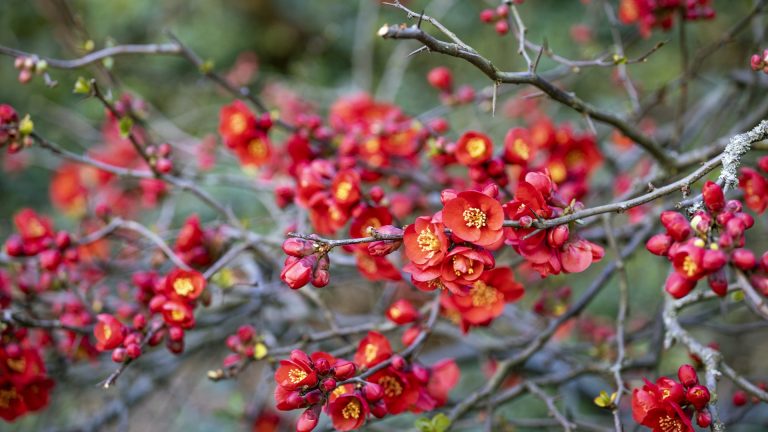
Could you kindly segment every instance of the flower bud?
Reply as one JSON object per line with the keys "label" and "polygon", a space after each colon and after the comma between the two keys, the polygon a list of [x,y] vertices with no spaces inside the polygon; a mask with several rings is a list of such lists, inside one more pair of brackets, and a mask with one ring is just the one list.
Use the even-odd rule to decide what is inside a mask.
{"label": "flower bud", "polygon": [[714,293],[721,297],[723,297],[727,294],[728,286],[725,269],[721,267],[721,269],[709,275],[707,279],[709,286]]}
{"label": "flower bud", "polygon": [[752,251],[748,249],[734,249],[731,256],[731,261],[733,265],[742,270],[750,270],[755,267],[756,263],[756,259]]}
{"label": "flower bud", "polygon": [[369,405],[370,411],[376,418],[382,418],[388,414],[385,402],[381,400],[377,402],[377,403]]}
{"label": "flower bud", "polygon": [[391,363],[392,367],[396,370],[403,370],[406,366],[406,362],[404,358],[402,356],[398,355],[393,355],[391,359]]}
{"label": "flower bud", "polygon": [[708,180],[703,186],[702,191],[703,199],[707,209],[714,213],[720,212],[725,206],[725,197],[722,188],[718,184]]}
{"label": "flower bud", "polygon": [[181,327],[177,326],[170,326],[168,329],[168,336],[170,340],[175,342],[182,341],[184,338],[184,331]]}
{"label": "flower bud", "polygon": [[68,232],[64,231],[59,231],[56,235],[55,240],[55,244],[58,249],[64,249],[68,248],[71,244],[71,237]]}
{"label": "flower bud", "polygon": [[745,230],[750,229],[753,225],[754,227],[754,219],[750,214],[742,212],[734,213],[734,217],[738,218],[740,220],[744,223]]}
{"label": "flower bud", "polygon": [[755,288],[764,296],[768,296],[768,277],[758,274],[754,274],[750,279],[750,281]]}
{"label": "flower bud", "polygon": [[696,410],[702,410],[708,403],[710,399],[710,394],[709,390],[705,387],[701,385],[696,385],[688,389],[686,396],[688,401],[693,405]]}
{"label": "flower bud", "polygon": [[425,385],[429,380],[429,376],[430,374],[428,369],[423,366],[417,364],[413,364],[411,371],[414,377],[419,381]]}
{"label": "flower bud", "polygon": [[661,256],[666,256],[673,241],[671,237],[666,234],[661,233],[653,236],[647,241],[646,246],[647,250],[653,254]]}
{"label": "flower bud", "polygon": [[704,410],[697,413],[696,420],[697,425],[702,428],[707,428],[711,425],[712,421],[712,420],[711,416],[709,412],[705,410]]}
{"label": "flower bud", "polygon": [[732,399],[733,405],[738,407],[743,406],[747,403],[748,400],[747,395],[744,391],[740,390],[739,390],[735,392],[734,393]]}
{"label": "flower bud", "polygon": [[322,396],[322,392],[318,389],[316,389],[309,392],[304,395],[306,401],[309,405],[313,405],[319,402]]}
{"label": "flower bud", "polygon": [[569,236],[569,229],[567,225],[559,225],[547,231],[547,243],[553,248],[558,249],[568,240]]}
{"label": "flower bud", "polygon": [[62,256],[61,252],[55,249],[49,249],[44,251],[39,255],[40,263],[41,267],[46,270],[51,271],[55,271],[61,263]]}
{"label": "flower bud", "polygon": [[255,330],[253,326],[249,325],[241,325],[237,331],[237,335],[241,342],[246,343],[251,341],[255,336]]}
{"label": "flower bud", "polygon": [[19,235],[14,234],[8,238],[5,246],[6,252],[9,256],[14,257],[21,257],[25,255],[24,247],[24,243],[22,239]]}
{"label": "flower bud", "polygon": [[126,350],[123,348],[116,348],[112,353],[112,358],[113,362],[117,363],[121,363],[125,361],[127,358]]}
{"label": "flower bud", "polygon": [[355,364],[351,362],[344,360],[340,360],[333,366],[333,373],[334,377],[338,380],[344,380],[350,378],[355,374],[356,370]]}
{"label": "flower bud", "polygon": [[296,427],[296,432],[309,432],[313,430],[318,424],[319,420],[319,414],[320,406],[313,406],[305,410],[299,418]]}
{"label": "flower bud", "polygon": [[300,258],[309,255],[313,254],[315,252],[314,243],[310,241],[304,239],[298,238],[288,238],[283,242],[282,247],[283,250],[287,255]]}
{"label": "flower bud", "polygon": [[141,345],[133,343],[135,344],[130,344],[126,346],[126,353],[129,358],[134,359],[138,358],[141,355],[142,351],[140,346]]}
{"label": "flower bud", "polygon": [[725,253],[720,250],[715,250],[709,249],[704,252],[702,262],[702,266],[706,271],[711,272],[717,271],[725,266],[727,262],[727,257]]}
{"label": "flower bud", "polygon": [[502,19],[502,20],[497,21],[495,25],[495,30],[498,34],[503,36],[504,35],[508,33],[509,29],[509,24],[506,20]]}
{"label": "flower bud", "polygon": [[681,213],[674,211],[663,211],[660,217],[662,225],[665,227],[669,235],[676,241],[684,241],[691,235],[692,231],[687,219]]}
{"label": "flower bud", "polygon": [[452,90],[453,80],[451,71],[446,67],[437,67],[431,70],[430,70],[427,76],[427,80],[431,86],[441,91],[441,92],[450,93]]}
{"label": "flower bud", "polygon": [[370,402],[374,403],[378,401],[383,397],[384,393],[382,386],[374,383],[367,383],[363,388],[363,393],[366,399]]}
{"label": "flower bud", "polygon": [[324,391],[329,392],[333,391],[336,387],[337,384],[335,379],[331,378],[326,378],[328,379],[323,380],[321,384],[321,387]]}
{"label": "flower bud", "polygon": [[311,278],[312,278],[313,268],[317,261],[317,257],[315,255],[311,255],[302,258],[298,258],[289,256],[286,260],[283,270],[280,277],[291,289],[298,289],[309,283]]}
{"label": "flower bud", "polygon": [[679,367],[678,372],[678,378],[682,385],[687,388],[697,385],[699,381],[698,380],[697,372],[693,366],[688,364],[684,364]]}
{"label": "flower bud", "polygon": [[[368,246],[368,251],[371,256],[385,256],[399,249],[402,244],[402,240],[382,240],[371,242]],[[391,225],[385,225],[375,230],[379,235],[392,236],[400,236],[402,239],[403,230]]]}
{"label": "flower bud", "polygon": [[[483,9],[480,14],[480,20],[484,23],[491,23],[495,18],[495,11],[492,9]],[[761,61],[759,55],[756,54],[752,56],[751,63],[754,70],[760,69],[760,63]],[[757,65],[757,69],[756,69],[754,65]]]}
{"label": "flower bud", "polygon": [[317,288],[321,288],[327,286],[330,280],[330,274],[327,270],[321,269],[317,269],[313,274],[311,282],[312,285]]}
{"label": "flower bud", "polygon": [[687,295],[696,286],[696,281],[689,280],[675,271],[670,273],[670,274],[665,283],[665,290],[675,298],[679,299]]}
{"label": "flower bud", "polygon": [[321,375],[324,375],[330,372],[330,364],[327,359],[323,358],[318,358],[314,363],[316,372]]}
{"label": "flower bud", "polygon": [[725,203],[727,204],[726,205],[725,210],[731,212],[738,212],[742,211],[742,203],[738,200],[730,200]]}

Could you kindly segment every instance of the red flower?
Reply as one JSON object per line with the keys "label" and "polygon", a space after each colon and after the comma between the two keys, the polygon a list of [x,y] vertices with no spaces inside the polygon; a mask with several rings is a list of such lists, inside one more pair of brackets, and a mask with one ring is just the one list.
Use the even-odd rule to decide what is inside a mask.
{"label": "red flower", "polygon": [[240,141],[238,141],[233,149],[243,165],[248,166],[253,166],[258,167],[264,165],[270,161],[272,154],[272,149],[270,141],[266,133],[260,130],[253,130],[240,137]]}
{"label": "red flower", "polygon": [[666,392],[662,391],[658,386],[646,381],[646,384],[640,389],[634,389],[632,397],[632,412],[634,420],[641,425],[652,428],[654,432],[695,432],[688,417],[676,402],[672,401],[670,397],[665,396]]}
{"label": "red flower", "polygon": [[186,303],[178,301],[166,301],[162,307],[162,313],[164,321],[168,324],[178,326],[184,329],[188,329],[193,327],[195,323],[195,320],[192,308]]}
{"label": "red flower", "polygon": [[204,276],[199,272],[192,270],[189,271],[177,268],[173,270],[166,276],[165,283],[166,292],[173,297],[189,301],[193,301],[199,297],[206,286],[206,282]]}
{"label": "red flower", "polygon": [[444,67],[437,67],[431,70],[430,70],[427,76],[427,79],[430,85],[442,92],[449,93],[452,91],[453,81],[451,72],[448,68]]}
{"label": "red flower", "polygon": [[441,269],[440,278],[443,285],[456,294],[464,294],[469,291],[470,287],[482,276],[483,272],[487,267],[489,269],[494,267],[495,263],[493,256],[487,250],[481,249],[476,249],[463,246],[456,246],[449,253],[443,263]]}
{"label": "red flower", "polygon": [[400,325],[411,323],[417,320],[420,315],[418,311],[411,302],[405,299],[400,299],[390,305],[386,312],[386,316],[394,323]]}
{"label": "red flower", "polygon": [[374,331],[370,331],[365,338],[360,341],[353,361],[361,367],[370,367],[380,363],[391,357],[393,351],[387,338],[380,333]]}
{"label": "red flower", "polygon": [[445,224],[438,222],[434,222],[432,218],[423,216],[416,219],[413,224],[405,228],[403,240],[406,254],[409,260],[418,266],[433,266],[440,263],[446,256],[448,245],[448,240],[445,234]]}
{"label": "red flower", "polygon": [[369,413],[369,408],[367,403],[364,398],[357,393],[347,393],[336,398],[327,405],[327,413],[331,419],[334,428],[339,431],[348,431],[356,429],[363,425]]}
{"label": "red flower", "polygon": [[256,121],[255,117],[245,103],[239,100],[235,100],[229,105],[222,107],[220,114],[219,132],[223,136],[228,147],[234,148],[236,145],[230,144],[242,139],[247,131],[253,130],[256,126]]}
{"label": "red flower", "polygon": [[343,207],[348,207],[354,205],[359,201],[361,196],[360,189],[360,177],[358,173],[351,169],[347,169],[338,172],[334,178],[331,186],[332,196],[336,203]]}
{"label": "red flower", "polygon": [[435,400],[436,406],[432,409],[442,406],[447,402],[449,392],[455,387],[459,380],[460,376],[460,370],[453,359],[446,359],[438,362],[430,368],[430,376],[427,385],[427,393]]}
{"label": "red flower", "polygon": [[318,379],[316,374],[309,362],[293,357],[289,360],[280,360],[280,365],[275,372],[274,378],[279,386],[286,390],[298,390],[305,386],[311,387],[317,384]]}
{"label": "red flower", "polygon": [[394,281],[398,281],[402,279],[400,270],[384,257],[376,256],[371,256],[363,252],[359,252],[355,254],[358,271],[367,279],[373,281],[385,280]]}
{"label": "red flower", "polygon": [[481,246],[488,246],[498,242],[503,233],[504,212],[500,203],[495,199],[482,193],[474,191],[460,192],[456,197],[446,202],[442,213],[444,222],[447,228],[451,229],[453,235],[464,241],[471,242]]}
{"label": "red flower", "polygon": [[568,243],[563,246],[560,252],[560,260],[562,264],[563,271],[567,273],[577,273],[583,271],[590,266],[592,262],[599,261],[604,255],[604,249],[600,246],[583,239]]}
{"label": "red flower", "polygon": [[97,340],[96,348],[100,351],[110,350],[116,348],[122,344],[124,337],[124,328],[123,324],[110,314],[101,314],[97,315],[97,322],[94,328],[94,335]]}
{"label": "red flower", "polygon": [[468,166],[473,166],[481,164],[491,158],[493,150],[493,143],[487,135],[474,131],[468,131],[461,136],[456,144],[455,156],[459,163]]}
{"label": "red flower", "polygon": [[460,316],[462,330],[467,331],[470,326],[482,326],[490,324],[492,320],[501,315],[505,304],[520,299],[524,293],[524,287],[514,280],[514,275],[511,269],[504,267],[483,272],[481,278],[473,283],[467,295],[451,295],[447,292],[442,295],[441,302],[446,309],[458,312]]}
{"label": "red flower", "polygon": [[745,196],[745,202],[748,207],[757,213],[763,213],[768,206],[768,181],[756,171],[749,168],[742,168],[739,180],[739,186],[744,190]]}
{"label": "red flower", "polygon": [[695,245],[690,241],[680,246],[675,248],[669,256],[673,263],[676,272],[688,280],[692,281],[696,281],[700,279],[707,273],[704,268],[703,263],[705,253],[704,249]]}
{"label": "red flower", "polygon": [[503,157],[506,162],[512,164],[527,165],[532,159],[534,155],[534,149],[532,140],[529,131],[523,128],[512,128],[506,133],[504,141],[504,150]]}
{"label": "red flower", "polygon": [[393,415],[399,414],[407,410],[416,402],[420,392],[409,381],[405,374],[396,370],[391,367],[388,367],[370,376],[367,381],[380,385],[383,389],[384,393],[383,400],[389,413]]}

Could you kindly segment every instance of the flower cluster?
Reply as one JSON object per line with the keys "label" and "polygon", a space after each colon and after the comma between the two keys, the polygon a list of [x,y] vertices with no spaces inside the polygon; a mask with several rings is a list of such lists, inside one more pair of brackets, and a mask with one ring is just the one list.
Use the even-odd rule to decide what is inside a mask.
{"label": "flower cluster", "polygon": [[239,159],[243,165],[257,167],[269,163],[273,152],[268,134],[274,122],[268,112],[258,117],[254,115],[245,103],[239,100],[235,100],[229,105],[223,107],[220,112],[219,132],[223,139],[224,143]]}
{"label": "flower cluster", "polygon": [[712,421],[711,416],[706,407],[710,400],[710,393],[706,386],[700,385],[696,371],[691,365],[681,365],[678,371],[678,381],[665,377],[659,378],[655,384],[645,380],[645,385],[641,388],[634,389],[632,396],[632,412],[634,420],[639,424],[651,428],[655,432],[670,431],[695,432],[691,422],[691,416],[695,411],[697,425],[703,428],[709,427]]}
{"label": "flower cluster", "polygon": [[212,228],[202,228],[198,215],[191,215],[184,223],[180,231],[175,244],[174,250],[182,259],[186,263],[197,268],[209,266],[220,254],[222,243],[221,237],[216,229]]}
{"label": "flower cluster", "polygon": [[768,49],[763,51],[762,55],[757,53],[752,55],[750,58],[750,67],[755,71],[762,71],[768,75]]}
{"label": "flower cluster", "polygon": [[[754,219],[749,214],[742,212],[742,203],[737,200],[725,201],[724,192],[718,184],[709,181],[704,184],[702,191],[705,208],[696,212],[690,221],[681,213],[674,211],[666,211],[661,214],[661,221],[667,233],[654,235],[646,242],[646,247],[651,253],[666,257],[673,263],[673,269],[665,284],[665,290],[676,298],[684,297],[695,288],[698,281],[706,277],[710,288],[718,295],[723,296],[727,293],[728,283],[726,267],[729,263],[735,268],[746,272],[757,270],[758,263],[752,250],[744,248],[745,242],[744,232],[754,225]],[[755,285],[768,293],[768,281],[764,274],[767,267],[760,264],[761,274],[755,271],[752,279]],[[768,265],[768,256],[764,260]]]}
{"label": "flower cluster", "polygon": [[21,84],[25,84],[31,81],[35,75],[41,75],[47,71],[48,67],[47,61],[31,57],[20,56],[15,58],[14,67],[19,71],[18,80]]}
{"label": "flower cluster", "polygon": [[70,234],[65,231],[59,231],[54,234],[52,223],[47,217],[39,216],[33,209],[22,209],[13,218],[18,234],[11,235],[7,240],[5,246],[6,253],[12,257],[37,257],[40,268],[52,275],[64,264],[75,264],[79,262],[79,255],[78,248],[73,244]]}
{"label": "flower cluster", "polygon": [[[370,415],[379,418],[408,411],[418,413],[432,410],[446,403],[449,391],[457,384],[459,376],[458,368],[452,360],[443,360],[430,368],[414,363],[409,363],[400,356],[394,355],[388,340],[380,333],[370,332],[360,342],[353,362],[335,358],[326,352],[315,352],[310,355],[300,350],[292,350],[289,359],[281,360],[275,375],[276,385],[275,398],[279,410],[305,409],[297,424],[297,431],[310,431],[318,425],[320,412],[324,409],[336,430],[347,431],[361,427]],[[365,371],[385,362],[386,366],[366,375],[364,379],[350,380],[358,370]]]}
{"label": "flower cluster", "polygon": [[[500,35],[504,35],[508,33],[509,29],[509,23],[508,18],[510,9],[507,4],[502,4],[493,9],[485,9],[480,12],[480,21],[487,24],[493,24],[496,32]],[[519,4],[523,3],[524,0],[515,0],[514,3]]]}
{"label": "flower cluster", "polygon": [[561,198],[548,172],[529,172],[518,186],[514,199],[504,206],[507,216],[521,225],[520,229],[508,229],[505,236],[507,244],[511,245],[518,253],[530,263],[531,267],[539,272],[543,277],[552,274],[584,272],[593,262],[599,261],[604,255],[604,248],[587,240],[572,236],[568,225],[560,225],[546,229],[532,228],[533,220],[544,220],[564,215],[574,211],[581,207],[581,203],[574,201],[569,205]]}
{"label": "flower cluster", "polygon": [[13,421],[27,413],[40,410],[48,405],[50,391],[54,383],[46,374],[46,368],[40,354],[39,342],[35,342],[36,337],[30,337],[30,333],[27,329],[15,328],[8,325],[0,334],[0,379],[0,418],[9,421]]}
{"label": "flower cluster", "polygon": [[[742,167],[739,179],[739,186],[744,192],[744,200],[747,207],[757,213],[762,214],[768,207],[768,179],[757,171],[747,167]],[[758,168],[765,173],[768,173],[768,155],[759,159],[758,164]]]}
{"label": "flower cluster", "polygon": [[28,134],[32,132],[32,123],[28,116],[20,121],[17,113],[11,105],[4,104],[0,104],[0,149],[7,144],[9,153],[16,153],[26,146],[30,146],[32,142],[31,138]]}
{"label": "flower cluster", "polygon": [[643,37],[649,37],[652,29],[656,26],[668,31],[672,26],[676,15],[682,10],[682,19],[687,21],[708,20],[715,18],[715,12],[711,4],[711,0],[621,0],[619,8],[619,19],[626,24],[637,24]]}
{"label": "flower cluster", "polygon": [[[464,85],[458,88],[454,94],[453,85],[453,75],[447,67],[441,66],[430,70],[427,76],[427,80],[431,86],[440,91],[440,97],[444,104],[449,105],[467,104],[473,102],[475,98],[475,89],[469,85]],[[435,129],[442,129],[434,123],[431,125]]]}

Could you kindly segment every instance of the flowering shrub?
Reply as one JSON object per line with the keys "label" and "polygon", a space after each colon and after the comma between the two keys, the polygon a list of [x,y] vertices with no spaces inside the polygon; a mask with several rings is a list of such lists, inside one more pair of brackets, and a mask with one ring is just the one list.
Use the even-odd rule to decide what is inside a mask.
{"label": "flowering shrub", "polygon": [[[199,351],[210,381],[241,379],[256,396],[238,411],[254,431],[392,429],[407,424],[425,432],[534,425],[569,430],[629,429],[639,424],[656,432],[720,430],[765,409],[766,388],[740,360],[735,346],[717,337],[762,329],[768,316],[768,252],[764,236],[768,191],[768,157],[751,154],[767,150],[768,126],[763,101],[739,95],[758,91],[768,56],[756,54],[731,66],[734,85],[718,87],[738,109],[721,114],[720,93],[701,90],[705,59],[727,42],[745,37],[740,30],[764,17],[765,1],[725,12],[737,24],[695,54],[685,32],[712,37],[716,9],[709,0],[582,1],[576,6],[591,19],[603,15],[607,24],[576,23],[570,32],[584,49],[574,61],[529,37],[525,23],[545,7],[519,0],[471,12],[495,28],[500,44],[511,43],[523,63],[506,73],[437,19],[400,2],[359,6],[397,13],[415,23],[364,28],[368,38],[416,40],[419,49],[464,60],[491,80],[489,88],[468,79],[447,58],[430,57],[420,82],[425,94],[402,94],[395,102],[366,89],[337,95],[323,108],[289,85],[268,82],[258,93],[250,87],[259,59],[245,54],[226,75],[174,36],[164,45],[115,44],[66,61],[0,46],[0,53],[12,57],[20,85],[42,81],[52,87],[62,70],[75,69],[85,77],[58,79],[101,113],[95,141],[77,147],[55,142],[54,123],[24,104],[0,104],[0,147],[7,148],[3,167],[9,177],[38,163],[50,165],[49,208],[15,207],[0,257],[0,418],[9,423],[55,405],[77,377],[105,388],[133,385],[124,404],[154,393]],[[200,123],[201,138],[169,124],[154,107],[154,96],[126,92],[98,74],[88,78],[90,64],[117,75],[113,62],[125,55],[178,56],[217,89],[216,116]],[[653,63],[664,43],[646,44],[657,28],[679,31],[672,54],[681,57],[680,76],[655,91],[629,75],[637,63]],[[598,85],[621,95],[621,103],[571,90],[578,73],[608,69],[614,78]],[[98,430],[125,413],[109,404],[77,428]],[[413,112],[414,99],[432,100],[436,107],[423,113]],[[519,409],[512,402],[527,393],[539,407]],[[243,376],[252,371],[262,379],[255,385]],[[674,363],[677,380],[662,375]]]}

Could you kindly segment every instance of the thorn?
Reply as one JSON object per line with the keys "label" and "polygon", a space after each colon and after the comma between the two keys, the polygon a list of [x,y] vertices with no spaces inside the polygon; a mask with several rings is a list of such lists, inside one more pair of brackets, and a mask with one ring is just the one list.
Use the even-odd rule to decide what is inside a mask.
{"label": "thorn", "polygon": [[420,29],[421,24],[423,20],[424,12],[424,10],[422,10],[421,14],[420,14],[418,22],[416,27]]}
{"label": "thorn", "polygon": [[419,48],[408,54],[408,57],[412,56],[419,53],[423,51],[427,51],[430,49],[426,46],[423,46]]}

